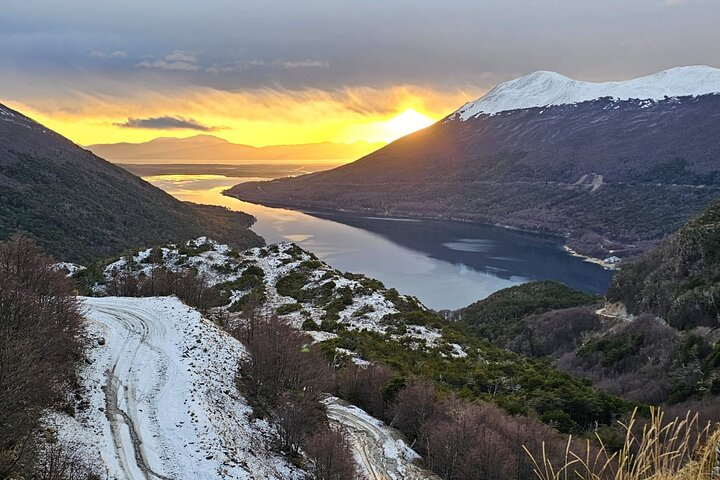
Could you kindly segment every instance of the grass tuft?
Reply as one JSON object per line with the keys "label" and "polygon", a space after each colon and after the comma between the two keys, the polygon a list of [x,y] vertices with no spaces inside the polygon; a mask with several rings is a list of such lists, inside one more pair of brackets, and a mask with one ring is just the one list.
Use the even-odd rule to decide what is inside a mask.
{"label": "grass tuft", "polygon": [[720,427],[713,432],[709,423],[704,426],[700,425],[698,415],[689,413],[684,417],[666,421],[662,410],[653,408],[648,422],[640,426],[636,408],[628,423],[620,423],[625,435],[623,446],[617,451],[610,451],[598,435],[598,448],[587,439],[579,450],[570,436],[563,459],[558,463],[549,458],[543,442],[542,450],[538,456],[523,447],[532,460],[535,475],[540,480],[569,480],[573,479],[596,480],[701,480],[720,479],[718,467],[718,448],[720,444]]}

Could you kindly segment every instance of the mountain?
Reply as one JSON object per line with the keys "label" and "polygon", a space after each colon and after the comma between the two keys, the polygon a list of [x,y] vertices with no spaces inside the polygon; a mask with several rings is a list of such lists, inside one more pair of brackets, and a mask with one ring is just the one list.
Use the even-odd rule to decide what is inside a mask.
{"label": "mountain", "polygon": [[0,240],[20,230],[31,234],[46,251],[60,260],[87,262],[143,244],[176,241],[207,234],[241,247],[261,245],[263,240],[248,229],[254,220],[251,216],[222,208],[181,202],[143,180],[79,147],[63,137],[16,111],[0,104]]}
{"label": "mountain", "polygon": [[296,208],[342,210],[351,213],[457,219],[465,221],[496,224],[566,236],[569,245],[577,251],[597,257],[612,254],[624,256],[639,252],[678,228],[720,194],[720,99],[720,70],[708,67],[683,67],[626,82],[598,83],[579,82],[555,73],[538,72],[501,85],[432,126],[401,139],[357,161],[335,169],[296,178],[241,184],[229,190],[228,195],[259,203]]}
{"label": "mountain", "polygon": [[177,161],[184,160],[209,161],[258,160],[321,160],[354,159],[378,149],[385,145],[384,143],[357,142],[348,144],[326,142],[313,144],[283,145],[268,146],[259,148],[246,145],[235,144],[211,135],[199,135],[187,138],[159,138],[143,143],[96,144],[86,147],[97,155],[115,161],[140,160],[154,161],[165,160]]}
{"label": "mountain", "polygon": [[577,81],[554,72],[539,71],[512,81],[501,84],[476,101],[464,105],[454,114],[465,120],[484,114],[495,114],[507,111],[548,106],[574,104],[605,98],[620,100],[642,99],[659,101],[669,97],[684,97],[718,93],[720,89],[720,70],[704,66],[675,68],[628,81],[599,83]]}
{"label": "mountain", "polygon": [[654,249],[648,252],[636,261],[625,266],[614,277],[608,293],[608,303],[621,303],[630,314],[650,313],[665,318],[671,326],[681,329],[690,329],[699,326],[717,328],[720,315],[720,237],[720,201],[715,201],[677,232],[664,240]]}

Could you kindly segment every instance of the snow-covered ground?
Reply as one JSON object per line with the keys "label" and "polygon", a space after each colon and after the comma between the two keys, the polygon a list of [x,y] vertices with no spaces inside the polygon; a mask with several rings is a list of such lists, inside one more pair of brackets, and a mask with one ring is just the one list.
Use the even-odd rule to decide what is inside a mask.
{"label": "snow-covered ground", "polygon": [[264,421],[251,420],[251,409],[237,391],[235,383],[238,361],[245,353],[241,344],[174,297],[136,298],[81,298],[88,321],[88,329],[95,342],[88,352],[89,363],[80,373],[83,388],[90,405],[72,418],[57,413],[47,423],[55,425],[61,437],[78,444],[87,457],[106,466],[108,478],[127,479],[285,479],[302,478],[302,473],[270,450],[270,428]]}
{"label": "snow-covered ground", "polygon": [[498,85],[481,98],[466,104],[453,114],[450,118],[459,118],[464,121],[482,114],[491,115],[506,111],[538,107],[579,103],[609,97],[619,101],[632,99],[657,101],[669,97],[697,96],[720,93],[720,69],[704,66],[687,66],[674,68],[643,77],[626,81],[601,83],[577,81],[555,72],[539,71]]}
{"label": "snow-covered ground", "polygon": [[418,454],[409,447],[403,439],[401,434],[370,415],[360,408],[350,405],[335,397],[328,397],[324,402],[327,408],[329,418],[348,432],[353,449],[354,456],[363,476],[370,480],[403,480],[438,479],[436,475],[419,467],[416,463],[420,458]]}
{"label": "snow-covered ground", "polygon": [[[337,323],[350,330],[365,330],[384,334],[395,331],[396,325],[388,318],[400,311],[395,301],[413,300],[422,309],[426,309],[418,300],[400,295],[394,301],[386,288],[365,277],[339,272],[293,243],[285,242],[239,252],[205,237],[201,237],[181,245],[167,245],[157,249],[147,248],[129,256],[122,257],[108,264],[104,269],[105,283],[110,284],[117,275],[129,272],[133,275],[149,277],[158,266],[171,271],[185,271],[192,269],[205,278],[209,285],[231,285],[229,294],[230,302],[224,308],[232,308],[234,303],[250,292],[251,286],[236,287],[232,285],[253,268],[261,268],[264,291],[267,298],[265,308],[269,313],[285,305],[296,304],[296,299],[278,294],[277,283],[281,278],[298,271],[309,272],[309,279],[303,289],[320,289],[329,285],[333,292],[330,298],[342,296],[342,291],[352,292],[352,302],[341,309],[338,313]],[[436,329],[421,325],[408,325],[403,333],[391,333],[392,339],[411,339],[417,347],[436,348],[444,342],[441,333]],[[314,301],[305,301],[299,309],[282,315],[295,326],[301,328],[305,320],[311,318],[319,327],[326,312],[327,305],[316,305]],[[307,331],[318,342],[336,337],[335,333],[322,331]],[[459,345],[451,349],[451,356],[462,357],[465,353]],[[94,292],[101,295],[107,291],[107,285],[95,285]],[[157,264],[150,263],[155,249]]]}
{"label": "snow-covered ground", "polygon": [[[322,321],[331,312],[341,328],[373,331],[416,348],[440,348],[443,355],[462,357],[467,354],[460,345],[445,340],[440,330],[427,326],[402,323],[397,314],[403,309],[413,308],[417,314],[426,310],[416,299],[405,297],[364,276],[341,273],[290,242],[237,252],[202,236],[183,245],[168,245],[138,251],[105,264],[96,284],[87,286],[99,297],[82,297],[92,343],[87,354],[89,362],[80,373],[82,385],[75,417],[55,412],[46,421],[55,425],[64,441],[78,445],[88,459],[106,466],[108,478],[127,479],[303,478],[304,473],[270,448],[274,432],[268,423],[253,419],[251,408],[239,394],[235,382],[239,359],[247,353],[238,341],[174,297],[109,297],[120,276],[131,275],[140,280],[156,275],[157,271],[195,272],[224,296],[226,303],[211,310],[225,321],[242,322],[242,316],[234,305],[259,287],[266,299],[263,307],[269,314],[281,308],[283,316],[299,329],[310,319],[318,327],[305,332],[319,342],[338,337],[335,332],[318,330]],[[415,464],[419,457],[397,432],[360,410],[331,397],[327,402],[329,418],[350,433],[358,465],[368,478],[413,479],[436,478]],[[292,298],[278,293],[278,281],[293,276],[301,280],[293,281]],[[353,351],[338,347],[337,352],[363,367],[370,364]],[[85,272],[73,268],[79,276],[97,270],[93,268]],[[300,296],[298,291],[313,290]]]}

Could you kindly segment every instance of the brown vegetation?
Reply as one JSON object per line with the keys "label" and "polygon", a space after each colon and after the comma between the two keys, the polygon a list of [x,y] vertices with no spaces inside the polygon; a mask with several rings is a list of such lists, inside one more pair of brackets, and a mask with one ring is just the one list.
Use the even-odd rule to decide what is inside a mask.
{"label": "brown vegetation", "polygon": [[136,297],[161,296],[175,295],[184,302],[202,311],[206,311],[210,308],[219,304],[221,300],[218,290],[211,287],[207,279],[193,270],[189,270],[176,272],[168,270],[153,262],[148,275],[139,276],[129,269],[121,271],[107,282],[107,291],[109,295]]}
{"label": "brown vegetation", "polygon": [[275,315],[267,316],[260,314],[257,308],[249,306],[245,309],[246,321],[234,333],[246,346],[249,354],[240,361],[238,384],[258,415],[268,417],[277,430],[277,443],[280,450],[295,457],[305,450],[314,478],[321,480],[352,478],[347,472],[354,472],[349,447],[339,433],[329,430],[326,413],[321,401],[323,396],[332,389],[334,377],[332,369],[319,349],[311,345],[311,339]]}
{"label": "brown vegetation", "polygon": [[75,462],[71,461],[66,451],[57,445],[48,446],[38,434],[41,412],[62,402],[63,394],[74,378],[74,369],[81,352],[80,336],[82,327],[81,318],[71,284],[61,272],[56,271],[50,258],[44,255],[32,241],[23,236],[15,236],[8,241],[0,244],[0,478],[27,475],[36,478],[59,479],[83,478]]}
{"label": "brown vegetation", "polygon": [[524,416],[511,416],[494,404],[481,401],[471,401],[439,393],[433,383],[423,378],[410,379],[403,384],[389,367],[373,365],[362,367],[350,363],[338,373],[337,394],[393,426],[405,435],[413,448],[425,458],[427,466],[443,478],[455,480],[474,479],[519,479],[530,478],[532,471],[530,460],[523,451],[523,445],[538,446],[544,441],[552,445],[553,455],[560,456],[564,445],[562,438],[555,430],[536,419]]}

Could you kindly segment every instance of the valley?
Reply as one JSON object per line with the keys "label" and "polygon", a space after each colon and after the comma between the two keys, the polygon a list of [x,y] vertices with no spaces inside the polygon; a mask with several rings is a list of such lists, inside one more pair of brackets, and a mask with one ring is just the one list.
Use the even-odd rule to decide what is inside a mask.
{"label": "valley", "polygon": [[220,206],[249,213],[257,219],[251,229],[270,243],[291,241],[309,250],[338,269],[369,275],[419,298],[430,307],[437,309],[459,308],[486,296],[497,290],[524,282],[543,279],[560,281],[580,290],[603,294],[609,284],[611,272],[567,253],[561,247],[560,239],[459,222],[408,220],[315,211],[304,212],[263,206],[242,201],[223,195],[222,191],[245,179],[206,175],[159,175],[144,178],[181,200]]}
{"label": "valley", "polygon": [[0,480],[720,480],[720,67],[700,64],[717,60],[719,6],[711,2],[655,0],[653,5],[608,5],[561,0],[549,8],[537,1],[439,2],[217,2],[211,7],[159,0],[113,3],[72,0],[2,3],[0,102]]}

